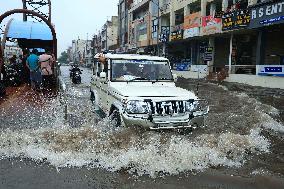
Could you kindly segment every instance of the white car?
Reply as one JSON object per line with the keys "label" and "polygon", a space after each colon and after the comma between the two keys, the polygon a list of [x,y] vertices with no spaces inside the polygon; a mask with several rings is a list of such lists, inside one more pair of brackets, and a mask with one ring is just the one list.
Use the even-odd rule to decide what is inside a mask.
{"label": "white car", "polygon": [[168,59],[159,57],[140,55],[110,54],[99,54],[95,57],[97,61],[94,65],[90,91],[91,93],[91,99],[95,106],[96,112],[103,112],[105,116],[109,116],[115,126],[128,126],[126,127],[139,126],[151,130],[174,129],[196,128],[204,125],[204,119],[210,108],[206,105],[202,107],[203,101],[199,99],[194,93],[184,89],[176,87],[175,82],[175,78],[171,71]]}

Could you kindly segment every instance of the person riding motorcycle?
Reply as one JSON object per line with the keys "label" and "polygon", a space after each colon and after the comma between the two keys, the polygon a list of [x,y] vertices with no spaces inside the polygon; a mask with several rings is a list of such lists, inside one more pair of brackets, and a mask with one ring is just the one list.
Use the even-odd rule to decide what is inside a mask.
{"label": "person riding motorcycle", "polygon": [[73,73],[77,72],[78,70],[79,74],[82,74],[81,70],[77,65],[73,65],[71,69],[70,70],[70,77],[73,77]]}

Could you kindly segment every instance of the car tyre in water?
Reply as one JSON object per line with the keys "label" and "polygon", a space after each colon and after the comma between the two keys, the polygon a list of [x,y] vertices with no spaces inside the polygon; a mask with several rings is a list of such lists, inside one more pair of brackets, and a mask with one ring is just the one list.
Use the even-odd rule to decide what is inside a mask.
{"label": "car tyre in water", "polygon": [[119,112],[116,108],[115,111],[114,109],[110,116],[111,124],[116,127],[121,127],[122,123],[121,125],[121,117]]}
{"label": "car tyre in water", "polygon": [[93,92],[91,92],[90,99],[93,104],[95,103],[95,96]]}

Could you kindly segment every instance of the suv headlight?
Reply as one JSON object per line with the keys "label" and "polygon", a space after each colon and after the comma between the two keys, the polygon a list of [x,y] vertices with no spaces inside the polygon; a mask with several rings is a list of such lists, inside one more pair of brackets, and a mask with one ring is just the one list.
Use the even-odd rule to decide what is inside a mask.
{"label": "suv headlight", "polygon": [[129,101],[126,106],[126,109],[125,109],[127,113],[132,114],[148,114],[149,112],[149,108],[147,103],[142,101]]}
{"label": "suv headlight", "polygon": [[186,104],[185,108],[187,112],[193,112],[198,110],[199,108],[199,102],[197,101],[192,102],[194,103],[188,102],[186,102]]}

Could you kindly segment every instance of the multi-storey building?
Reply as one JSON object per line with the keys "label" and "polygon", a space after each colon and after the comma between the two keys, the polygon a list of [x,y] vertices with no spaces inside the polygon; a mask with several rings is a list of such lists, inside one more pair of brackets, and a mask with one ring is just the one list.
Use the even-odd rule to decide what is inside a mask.
{"label": "multi-storey building", "polygon": [[102,51],[111,50],[116,50],[118,46],[118,17],[116,16],[112,16],[111,20],[106,22],[103,26],[100,34],[101,36],[101,43]]}
{"label": "multi-storey building", "polygon": [[14,56],[16,56],[18,58],[22,55],[23,55],[22,49],[19,47],[17,43],[13,43],[15,44],[6,44],[4,50],[4,52],[5,62],[9,62],[9,59]]}
{"label": "multi-storey building", "polygon": [[119,0],[118,9],[118,43],[119,45],[118,52],[125,52],[128,48],[128,21],[129,23],[128,17],[128,13],[129,1],[127,0]]}
{"label": "multi-storey building", "polygon": [[79,39],[77,40],[73,40],[72,42],[72,46],[70,50],[71,58],[70,58],[73,63],[78,64],[85,66],[89,66],[92,65],[92,44],[91,46],[92,40],[85,40]]}
{"label": "multi-storey building", "polygon": [[271,75],[284,76],[284,38],[282,34],[284,31],[284,0],[269,1],[263,0],[128,0],[128,52],[134,52],[149,51],[158,55],[163,55],[168,57],[174,62],[178,69],[190,69],[196,71],[201,71],[208,74],[216,72],[220,70],[226,70],[232,75],[236,74],[259,75]]}
{"label": "multi-storey building", "polygon": [[93,58],[92,57],[93,53],[92,55],[92,40],[86,40],[85,43],[84,51],[83,56],[83,64],[87,67],[91,67],[92,65]]}
{"label": "multi-storey building", "polygon": [[91,44],[93,51],[93,56],[95,56],[95,54],[100,53],[102,48],[101,45],[101,38],[100,31],[99,33],[94,35],[92,41],[92,46]]}

